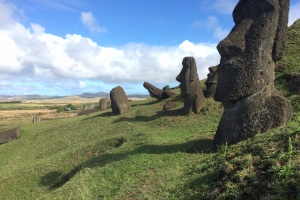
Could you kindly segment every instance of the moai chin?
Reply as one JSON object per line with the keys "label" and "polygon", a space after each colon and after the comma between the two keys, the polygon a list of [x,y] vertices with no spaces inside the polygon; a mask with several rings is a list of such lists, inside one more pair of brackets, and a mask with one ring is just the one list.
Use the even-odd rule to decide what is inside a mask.
{"label": "moai chin", "polygon": [[274,86],[275,73],[274,70],[275,66],[274,62],[282,58],[286,40],[289,6],[289,0],[240,0],[233,11],[233,17],[235,25],[227,37],[218,44],[217,48],[221,56],[218,72],[218,82],[214,96],[214,100],[222,102],[224,108],[224,112],[218,127],[213,143],[213,149],[217,149],[221,144],[233,144],[253,136],[259,132],[264,132],[268,130],[285,124],[290,121],[292,112],[290,103],[278,92]]}

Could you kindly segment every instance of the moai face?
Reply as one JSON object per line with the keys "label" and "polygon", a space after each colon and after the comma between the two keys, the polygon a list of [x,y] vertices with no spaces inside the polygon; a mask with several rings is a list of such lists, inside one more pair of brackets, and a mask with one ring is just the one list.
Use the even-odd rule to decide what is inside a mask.
{"label": "moai face", "polygon": [[285,35],[281,33],[287,30],[286,23],[288,19],[288,9],[285,7],[289,5],[289,0],[240,0],[234,10],[233,15],[235,25],[227,37],[218,44],[217,48],[221,56],[219,71],[218,83],[214,98],[218,101],[232,101],[244,98],[260,90],[269,84],[274,81],[275,76],[274,67],[275,69],[274,61],[281,58],[285,43]]}
{"label": "moai face", "polygon": [[191,93],[191,89],[190,86],[191,82],[196,81],[198,78],[196,62],[194,58],[195,57],[185,57],[182,62],[183,67],[182,68],[181,72],[179,74],[176,78],[177,81],[180,82],[181,95],[184,96]]}

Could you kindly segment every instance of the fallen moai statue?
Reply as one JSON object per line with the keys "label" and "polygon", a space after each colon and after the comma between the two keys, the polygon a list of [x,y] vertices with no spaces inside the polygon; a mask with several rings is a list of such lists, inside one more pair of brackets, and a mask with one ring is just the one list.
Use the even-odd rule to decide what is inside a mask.
{"label": "fallen moai statue", "polygon": [[144,82],[143,86],[147,89],[151,97],[155,98],[159,100],[162,100],[167,99],[172,96],[176,94],[172,92],[171,93],[169,86],[166,86],[162,89],[160,89],[156,87],[150,83],[148,82]]}

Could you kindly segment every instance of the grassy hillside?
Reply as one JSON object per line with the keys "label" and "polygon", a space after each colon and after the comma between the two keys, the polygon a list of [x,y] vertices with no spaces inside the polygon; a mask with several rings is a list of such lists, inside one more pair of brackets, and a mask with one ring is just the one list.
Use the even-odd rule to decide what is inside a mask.
{"label": "grassy hillside", "polygon": [[[0,146],[0,199],[10,200],[23,199],[154,199],[300,199],[300,96],[295,89],[289,86],[289,81],[299,74],[299,62],[291,59],[290,55],[286,53],[285,59],[278,64],[276,84],[279,89],[286,94],[293,106],[294,112],[292,121],[285,126],[274,129],[232,146],[224,146],[217,152],[211,151],[212,140],[219,122],[223,110],[220,104],[210,99],[206,100],[207,108],[199,114],[187,116],[182,116],[180,110],[183,105],[181,99],[177,96],[172,99],[159,102],[151,98],[141,101],[133,101],[131,111],[120,116],[113,116],[110,109],[83,116],[53,120],[45,120],[39,123],[21,122],[22,130],[20,138],[9,143]],[[172,110],[162,111],[163,105],[166,101],[176,102],[178,106]],[[287,52],[291,49],[290,45],[298,46],[289,40]],[[291,27],[289,33],[293,31],[298,35],[299,29],[295,30]]]}
{"label": "grassy hillside", "polygon": [[287,44],[283,59],[276,63],[276,82],[279,88],[283,90],[287,96],[288,95],[299,94],[300,92],[300,58],[299,54],[300,50],[300,19],[298,19],[294,24],[289,27],[288,32],[288,37]]}

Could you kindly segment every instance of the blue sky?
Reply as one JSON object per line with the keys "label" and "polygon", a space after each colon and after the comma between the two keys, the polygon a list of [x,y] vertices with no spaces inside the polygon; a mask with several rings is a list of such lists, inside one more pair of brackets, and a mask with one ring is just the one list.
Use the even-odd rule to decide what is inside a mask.
{"label": "blue sky", "polygon": [[[218,64],[220,58],[216,48],[219,41],[225,38],[233,26],[231,13],[238,0],[108,0],[0,0],[0,95],[19,95],[30,94],[53,95],[65,95],[80,94],[84,92],[108,92],[115,86],[121,85],[127,94],[148,94],[142,85],[145,80],[160,88],[166,85],[177,86],[175,78],[181,69],[181,62],[184,56],[194,56],[196,60],[200,79],[206,78],[209,66]],[[300,0],[291,0],[289,25],[300,17]]]}

